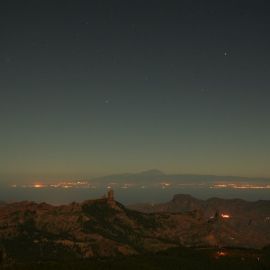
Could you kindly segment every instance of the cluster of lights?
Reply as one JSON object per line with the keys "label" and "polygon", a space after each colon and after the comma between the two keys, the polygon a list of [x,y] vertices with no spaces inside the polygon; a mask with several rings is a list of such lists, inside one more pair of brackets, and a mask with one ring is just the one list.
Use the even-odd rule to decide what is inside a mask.
{"label": "cluster of lights", "polygon": [[[166,181],[167,182],[162,182],[154,184],[153,187],[158,187],[164,189],[175,187],[201,187],[205,186],[211,189],[270,189],[270,184],[256,184],[228,183],[218,183],[211,185],[204,183],[180,183],[175,185],[170,182]],[[37,182],[32,184],[17,185],[17,184],[12,185],[13,188],[34,188],[38,189],[43,188],[63,188],[67,189],[70,188],[97,188],[97,186],[89,183],[88,181],[64,181],[51,184],[45,184],[41,182]],[[122,189],[139,188],[143,189],[150,186],[141,185],[137,185],[133,183],[126,183],[120,184],[116,182],[108,183],[108,188],[116,188],[118,187]]]}
{"label": "cluster of lights", "polygon": [[162,188],[163,189],[171,187],[171,183],[163,182],[164,183],[160,183],[160,184]]}
{"label": "cluster of lights", "polygon": [[49,187],[60,188],[90,188],[90,187],[94,188],[96,186],[92,186],[88,183],[90,182],[84,181],[77,181],[75,182],[72,181],[68,182],[62,182],[55,184],[49,185]]}
{"label": "cluster of lights", "polygon": [[222,213],[221,216],[223,219],[230,219],[232,217],[228,214],[226,214]]}
{"label": "cluster of lights", "polygon": [[228,253],[224,251],[219,251],[216,253],[216,257],[224,257],[228,255]]}
{"label": "cluster of lights", "polygon": [[215,189],[224,188],[241,189],[270,189],[270,185],[268,184],[257,185],[249,184],[234,184],[236,183],[225,184],[221,183],[223,184],[215,184],[212,186],[209,187],[212,188],[217,188]]}
{"label": "cluster of lights", "polygon": [[61,182],[54,184],[49,184],[37,183],[26,185],[21,185],[19,186],[15,184],[11,186],[14,188],[18,188],[16,187],[23,188],[33,188],[37,189],[46,188],[62,188],[66,189],[71,188],[95,188],[95,186],[94,185],[90,185],[89,182],[85,181],[69,181],[67,182],[63,181],[65,182]]}

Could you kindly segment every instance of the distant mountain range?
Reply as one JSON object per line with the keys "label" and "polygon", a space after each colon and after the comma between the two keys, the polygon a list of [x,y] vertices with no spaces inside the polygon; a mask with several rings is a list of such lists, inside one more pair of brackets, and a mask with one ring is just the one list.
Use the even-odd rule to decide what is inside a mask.
{"label": "distant mountain range", "polygon": [[266,183],[264,182],[270,183],[270,178],[256,178],[233,176],[229,176],[207,175],[181,174],[166,174],[161,171],[153,169],[155,170],[149,170],[137,173],[115,174],[91,179],[91,183],[92,182],[103,184],[120,183],[118,184],[131,182],[133,183],[142,185],[147,184],[156,184],[163,181],[169,181],[172,183],[211,183],[219,181],[220,182],[236,182],[257,183],[261,182]]}
{"label": "distant mountain range", "polygon": [[[212,199],[205,201],[198,200],[187,195],[176,195],[172,201],[166,204],[155,206],[151,209],[137,207],[137,209],[153,213],[144,213],[130,209],[109,198],[104,198],[66,205],[54,206],[44,203],[24,202],[0,205],[0,249],[6,258],[17,261],[24,260],[50,260],[70,258],[85,258],[121,255],[128,255],[165,250],[169,248],[182,246],[189,247],[237,247],[260,248],[270,245],[270,223],[268,219],[270,212],[270,201],[251,203],[240,200],[232,200]],[[231,215],[228,219],[226,215]]]}

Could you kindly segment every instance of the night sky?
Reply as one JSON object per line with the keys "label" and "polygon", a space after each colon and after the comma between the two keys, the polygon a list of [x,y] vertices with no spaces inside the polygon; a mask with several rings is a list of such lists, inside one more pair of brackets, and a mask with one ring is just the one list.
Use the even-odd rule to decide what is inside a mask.
{"label": "night sky", "polygon": [[70,176],[79,175],[97,176],[112,173],[133,172],[156,168],[168,173],[187,173],[270,177],[270,1],[244,1],[230,0],[202,1],[184,0],[180,1],[140,0],[121,1],[113,0],[88,0],[45,1],[1,0],[0,7],[0,163],[1,180],[11,176],[22,177],[33,175],[54,177],[60,175]]}

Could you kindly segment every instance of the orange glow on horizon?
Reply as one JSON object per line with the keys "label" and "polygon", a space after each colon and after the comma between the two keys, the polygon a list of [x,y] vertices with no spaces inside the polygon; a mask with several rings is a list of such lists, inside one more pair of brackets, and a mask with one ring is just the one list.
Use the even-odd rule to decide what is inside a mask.
{"label": "orange glow on horizon", "polygon": [[35,188],[41,188],[45,187],[44,184],[40,183],[36,183],[32,186]]}

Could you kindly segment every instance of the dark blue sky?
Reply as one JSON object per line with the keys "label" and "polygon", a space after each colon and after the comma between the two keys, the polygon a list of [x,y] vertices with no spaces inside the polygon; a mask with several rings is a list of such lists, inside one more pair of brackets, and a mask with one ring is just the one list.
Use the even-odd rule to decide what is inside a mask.
{"label": "dark blue sky", "polygon": [[270,176],[270,105],[270,22],[268,1],[161,1],[157,0],[131,1],[74,1],[12,1],[1,1],[0,16],[0,170],[4,177],[51,176],[98,175],[117,172],[135,171],[156,168],[167,172],[256,176]]}

